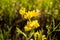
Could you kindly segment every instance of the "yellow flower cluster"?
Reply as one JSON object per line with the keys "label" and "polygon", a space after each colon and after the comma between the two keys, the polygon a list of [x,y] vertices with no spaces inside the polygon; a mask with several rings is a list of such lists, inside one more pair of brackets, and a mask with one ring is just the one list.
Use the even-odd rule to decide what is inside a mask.
{"label": "yellow flower cluster", "polygon": [[25,14],[27,15],[24,15],[24,17],[25,19],[34,17],[39,16],[39,13],[34,10],[33,11],[29,11]]}
{"label": "yellow flower cluster", "polygon": [[42,35],[42,40],[46,40],[46,35]]}
{"label": "yellow flower cluster", "polygon": [[29,19],[33,17],[39,16],[39,12],[34,11],[36,10],[25,12],[27,11],[23,8],[19,10],[19,12],[25,19]]}
{"label": "yellow flower cluster", "polygon": [[22,16],[25,15],[25,8],[21,8],[19,11],[19,12]]}
{"label": "yellow flower cluster", "polygon": [[38,28],[39,26],[38,20],[33,20],[35,21],[27,21],[27,25],[24,27],[25,31],[29,31],[34,28]]}

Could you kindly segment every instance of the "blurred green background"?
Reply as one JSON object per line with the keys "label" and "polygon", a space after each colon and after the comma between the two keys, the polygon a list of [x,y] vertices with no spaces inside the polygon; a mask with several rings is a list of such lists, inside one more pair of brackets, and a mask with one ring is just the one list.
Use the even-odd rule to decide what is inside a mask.
{"label": "blurred green background", "polygon": [[[49,22],[50,18],[53,18],[54,20],[60,21],[60,0],[0,0],[0,38],[1,40],[8,40],[9,39],[9,37],[11,34],[10,33],[11,31],[15,33],[16,32],[15,30],[16,29],[16,26],[19,26],[19,22],[23,24],[24,21],[20,14],[19,14],[19,11],[21,8],[26,8],[26,11],[38,10],[37,11],[40,11],[40,13],[41,15],[40,15],[40,18],[42,18],[43,20],[48,19]],[[17,38],[14,36],[12,37],[12,40],[15,40],[14,38]],[[58,24],[57,22],[56,24]],[[14,31],[11,30],[14,30]],[[51,17],[49,18],[49,17]],[[47,15],[47,16],[46,16]],[[48,17],[48,18],[47,18]],[[22,21],[21,20],[22,20]],[[23,22],[22,21],[23,21]],[[46,22],[45,23],[46,23]],[[47,23],[48,24],[48,23]],[[14,37],[14,38],[13,38]]]}

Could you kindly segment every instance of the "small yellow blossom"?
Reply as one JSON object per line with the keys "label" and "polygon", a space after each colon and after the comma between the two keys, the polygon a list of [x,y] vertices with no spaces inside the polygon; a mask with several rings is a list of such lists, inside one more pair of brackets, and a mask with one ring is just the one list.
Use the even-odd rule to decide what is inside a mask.
{"label": "small yellow blossom", "polygon": [[29,27],[25,26],[24,29],[26,31],[30,31],[32,29]]}
{"label": "small yellow blossom", "polygon": [[36,13],[34,9],[32,12],[32,16],[35,16],[33,17],[38,16],[39,16],[39,13],[37,11]]}
{"label": "small yellow blossom", "polygon": [[38,22],[38,20],[34,20],[33,22],[32,20],[32,24],[36,27],[34,28],[38,28],[40,26]]}
{"label": "small yellow blossom", "polygon": [[24,9],[20,9],[19,12],[22,16],[23,15],[25,14],[25,9],[23,8]]}
{"label": "small yellow blossom", "polygon": [[32,40],[34,39],[29,39]]}
{"label": "small yellow blossom", "polygon": [[37,40],[35,39],[37,38],[39,34],[38,30],[35,34],[34,32],[34,36],[35,40]]}
{"label": "small yellow blossom", "polygon": [[40,35],[39,34],[38,30],[35,34],[34,32],[34,36]]}
{"label": "small yellow blossom", "polygon": [[42,35],[42,40],[46,40],[46,36],[44,35]]}
{"label": "small yellow blossom", "polygon": [[25,14],[27,15],[24,15],[24,18],[26,19],[30,18],[29,19],[33,17],[32,14],[33,13],[29,11]]}
{"label": "small yellow blossom", "polygon": [[27,22],[27,26],[37,28],[40,26],[38,22],[38,20],[32,20],[34,21],[29,21]]}
{"label": "small yellow blossom", "polygon": [[32,21],[27,21],[27,25],[23,28],[26,30],[30,30],[36,28],[38,28],[40,26],[38,22],[38,20],[34,20]]}
{"label": "small yellow blossom", "polygon": [[30,27],[32,23],[31,21],[27,21],[27,26],[29,26]]}
{"label": "small yellow blossom", "polygon": [[24,15],[24,18],[26,19],[30,18],[29,19],[33,17],[39,16],[39,13],[37,11],[36,13],[34,9],[33,11],[29,11],[25,14],[27,15]]}

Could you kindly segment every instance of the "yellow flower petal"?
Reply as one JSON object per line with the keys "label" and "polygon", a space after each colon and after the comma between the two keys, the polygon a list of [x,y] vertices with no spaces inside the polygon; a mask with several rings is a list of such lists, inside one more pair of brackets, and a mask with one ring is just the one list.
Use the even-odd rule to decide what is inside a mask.
{"label": "yellow flower petal", "polygon": [[25,9],[20,9],[19,12],[22,16],[23,15],[25,14]]}
{"label": "yellow flower petal", "polygon": [[38,38],[39,32],[38,31],[34,33],[34,36],[35,40],[36,40],[37,36]]}
{"label": "yellow flower petal", "polygon": [[46,38],[46,36],[44,35],[42,35],[42,40],[45,40]]}
{"label": "yellow flower petal", "polygon": [[39,16],[39,13],[37,11],[36,13],[34,9],[33,11],[28,11],[26,15],[23,17],[26,19],[30,18],[29,19],[33,17]]}
{"label": "yellow flower petal", "polygon": [[24,27],[25,31],[30,31],[31,29],[32,28],[26,26]]}

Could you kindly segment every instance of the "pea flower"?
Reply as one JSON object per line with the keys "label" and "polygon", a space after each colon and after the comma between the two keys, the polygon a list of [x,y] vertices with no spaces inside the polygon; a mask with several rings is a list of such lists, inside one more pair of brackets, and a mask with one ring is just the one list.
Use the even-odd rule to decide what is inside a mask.
{"label": "pea flower", "polygon": [[35,28],[38,28],[40,26],[38,22],[38,20],[34,20],[32,21],[27,21],[27,25],[24,27],[25,31],[29,31]]}
{"label": "pea flower", "polygon": [[38,31],[34,33],[34,36],[35,40],[36,40],[37,36],[38,38],[39,32]]}
{"label": "pea flower", "polygon": [[30,18],[39,16],[39,13],[34,10],[33,11],[29,11],[25,14],[27,15],[24,15],[24,18],[27,19],[32,19]]}
{"label": "pea flower", "polygon": [[19,11],[19,13],[23,16],[25,13],[25,9],[23,8],[22,7]]}
{"label": "pea flower", "polygon": [[42,35],[42,40],[46,40],[46,36],[44,35]]}

